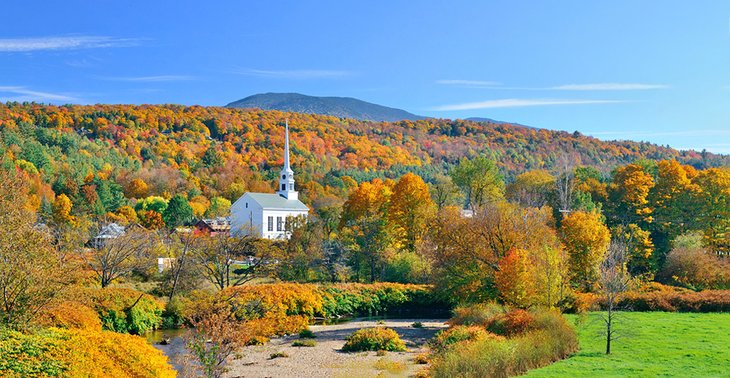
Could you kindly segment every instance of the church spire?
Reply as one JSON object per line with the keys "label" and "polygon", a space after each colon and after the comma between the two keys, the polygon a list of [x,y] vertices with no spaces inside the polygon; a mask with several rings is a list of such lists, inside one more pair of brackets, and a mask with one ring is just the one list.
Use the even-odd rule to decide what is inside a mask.
{"label": "church spire", "polygon": [[285,130],[285,137],[284,160],[284,165],[281,171],[280,184],[277,193],[285,198],[289,200],[298,200],[298,193],[295,189],[294,173],[290,165],[289,136],[288,119],[286,119]]}
{"label": "church spire", "polygon": [[291,169],[290,165],[289,136],[288,119],[286,119],[285,128],[285,139],[284,162],[284,166],[282,172],[293,172]]}

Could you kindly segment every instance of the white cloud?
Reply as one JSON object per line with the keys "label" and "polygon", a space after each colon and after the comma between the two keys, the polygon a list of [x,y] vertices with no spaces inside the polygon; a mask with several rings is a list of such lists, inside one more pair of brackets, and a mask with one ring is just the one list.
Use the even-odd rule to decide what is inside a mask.
{"label": "white cloud", "polygon": [[496,100],[491,100],[480,102],[474,102],[439,106],[434,108],[435,111],[448,111],[469,110],[495,108],[522,107],[537,106],[560,105],[575,105],[598,104],[621,103],[626,101],[614,100],[596,100],[574,99],[500,99]]}
{"label": "white cloud", "polygon": [[604,136],[635,137],[675,136],[696,137],[727,136],[730,136],[730,130],[714,129],[706,129],[702,130],[692,130],[670,131],[607,131],[585,132],[587,134],[599,137],[600,136]]}
{"label": "white cloud", "polygon": [[[65,94],[52,93],[32,90],[21,86],[0,86],[0,101],[12,101],[25,102],[23,101],[50,102],[77,103],[82,103],[83,101],[75,97]],[[2,93],[10,94],[10,96],[1,96]]]}
{"label": "white cloud", "polygon": [[618,91],[641,90],[649,90],[664,89],[671,88],[667,85],[661,84],[631,83],[599,83],[577,84],[571,84],[546,87],[520,87],[502,86],[499,82],[474,80],[436,80],[437,84],[449,85],[465,87],[490,89],[507,90],[519,90],[542,91],[550,90],[573,91]]}
{"label": "white cloud", "polygon": [[329,78],[339,78],[353,75],[353,72],[341,70],[271,70],[249,69],[241,69],[234,72],[243,75],[261,77],[292,79],[306,79]]}
{"label": "white cloud", "polygon": [[626,83],[593,83],[591,84],[573,84],[563,85],[547,88],[548,89],[575,91],[604,91],[627,90],[643,90],[666,89],[670,86],[659,84]]}
{"label": "white cloud", "polygon": [[163,82],[180,81],[184,81],[195,80],[196,78],[192,76],[184,75],[157,75],[155,76],[147,76],[125,77],[103,77],[103,79],[108,80],[116,81],[137,82]]}
{"label": "white cloud", "polygon": [[455,79],[457,80],[437,80],[436,82],[437,84],[448,85],[460,86],[473,87],[493,87],[501,85],[499,82],[490,81],[472,80],[461,80]]}
{"label": "white cloud", "polygon": [[134,39],[129,39],[115,38],[104,36],[58,36],[54,37],[24,38],[0,39],[0,52],[25,52],[51,50],[62,50],[81,49],[98,48],[117,47],[132,46],[137,44],[138,40]]}

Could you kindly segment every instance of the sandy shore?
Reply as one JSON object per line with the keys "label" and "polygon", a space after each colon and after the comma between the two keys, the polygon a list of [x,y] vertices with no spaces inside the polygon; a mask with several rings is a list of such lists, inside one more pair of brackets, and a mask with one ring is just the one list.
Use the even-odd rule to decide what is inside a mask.
{"label": "sandy shore", "polygon": [[[409,348],[406,352],[388,352],[383,356],[377,356],[375,352],[345,353],[340,351],[345,342],[346,337],[361,328],[383,326],[375,321],[354,321],[341,324],[309,326],[315,335],[316,347],[292,347],[292,342],[300,337],[295,335],[272,339],[267,345],[246,347],[241,351],[239,357],[229,363],[226,377],[269,377],[273,378],[288,377],[304,377],[308,378],[323,377],[402,377],[411,376],[423,366],[414,363],[413,358],[425,350],[424,345],[436,332],[447,327],[443,320],[433,319],[399,319],[386,320],[384,326],[394,329]],[[284,352],[290,357],[270,358],[272,353]],[[423,324],[423,328],[415,328],[410,325],[417,320]]]}

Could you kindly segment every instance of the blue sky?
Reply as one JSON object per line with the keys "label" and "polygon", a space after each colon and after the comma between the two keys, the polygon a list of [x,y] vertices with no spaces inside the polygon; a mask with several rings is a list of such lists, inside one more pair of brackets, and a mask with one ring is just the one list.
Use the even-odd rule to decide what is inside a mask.
{"label": "blue sky", "polygon": [[207,2],[175,1],[8,1],[0,14],[0,101],[25,100],[58,103],[167,103],[221,105],[259,92],[297,92],[314,95],[350,96],[423,115],[446,118],[486,117],[539,127],[581,132],[604,139],[644,140],[676,147],[730,153],[730,1],[399,1],[211,1]]}

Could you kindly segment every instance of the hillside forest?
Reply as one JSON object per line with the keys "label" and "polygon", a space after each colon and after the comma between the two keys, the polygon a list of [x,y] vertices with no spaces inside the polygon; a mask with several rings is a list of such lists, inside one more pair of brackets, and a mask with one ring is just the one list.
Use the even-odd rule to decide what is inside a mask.
{"label": "hillside forest", "polygon": [[[103,361],[122,376],[174,376],[161,353],[131,335],[162,327],[193,326],[198,333],[187,340],[206,376],[221,376],[226,360],[244,345],[265,342],[271,335],[300,332],[311,318],[370,313],[405,303],[425,307],[457,308],[457,318],[488,302],[523,312],[490,312],[490,317],[519,316],[556,325],[551,331],[566,337],[574,331],[553,310],[580,312],[595,306],[612,306],[616,291],[629,292],[638,305],[671,311],[694,300],[701,306],[729,306],[724,290],[730,287],[730,157],[703,152],[679,151],[646,143],[602,141],[575,133],[455,120],[427,120],[381,123],[272,111],[207,107],[99,105],[69,106],[9,103],[0,106],[0,204],[5,210],[0,216],[0,289],[13,294],[2,298],[0,350],[4,356],[23,356],[21,365],[0,365],[0,371],[86,374],[82,359],[68,360],[69,351],[92,361]],[[275,241],[225,235],[203,237],[186,231],[197,219],[226,216],[232,201],[247,191],[272,192],[283,158],[283,119],[289,118],[294,169],[302,200],[312,208],[308,219],[287,219],[291,239]],[[128,227],[125,235],[102,245],[90,244],[101,227],[112,222]],[[529,369],[569,356],[577,347],[573,338],[558,352],[544,356]],[[529,349],[541,340],[533,336],[507,340]],[[434,374],[445,370],[451,351],[434,359]],[[158,272],[155,257],[174,258],[168,270]],[[14,345],[31,345],[51,352],[36,355]],[[111,344],[103,354],[91,347],[101,339]],[[662,295],[681,299],[649,301],[642,295]],[[528,315],[526,309],[549,309],[546,314]],[[114,358],[127,348],[130,361]]]}

